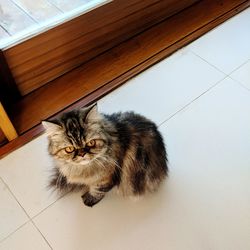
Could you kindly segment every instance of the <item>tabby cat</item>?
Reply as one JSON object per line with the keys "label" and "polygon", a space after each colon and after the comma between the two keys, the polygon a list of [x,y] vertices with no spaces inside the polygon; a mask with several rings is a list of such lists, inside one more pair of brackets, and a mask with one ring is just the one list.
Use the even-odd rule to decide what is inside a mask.
{"label": "tabby cat", "polygon": [[163,140],[155,124],[147,118],[133,112],[115,113],[110,115],[104,114],[100,114],[97,109],[97,105],[75,110],[65,113],[57,119],[49,121],[43,121],[43,125],[46,129],[49,142],[48,150],[55,163],[53,175],[49,185],[62,192],[81,191],[84,204],[91,207],[96,204],[104,197],[107,192],[116,187],[119,192],[126,196],[140,196],[146,193],[155,191],[168,174],[167,157]]}

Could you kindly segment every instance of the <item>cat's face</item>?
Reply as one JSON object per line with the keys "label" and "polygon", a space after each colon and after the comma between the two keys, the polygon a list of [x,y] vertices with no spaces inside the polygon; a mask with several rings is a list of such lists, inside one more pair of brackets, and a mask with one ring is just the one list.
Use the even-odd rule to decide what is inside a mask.
{"label": "cat's face", "polygon": [[102,119],[100,115],[97,110],[96,106],[93,107],[79,110],[66,113],[58,120],[54,122],[43,122],[43,124],[46,129],[49,141],[49,153],[58,161],[63,164],[71,164],[84,165],[90,165],[95,161],[104,157],[108,149],[108,139],[105,133],[102,128]]}

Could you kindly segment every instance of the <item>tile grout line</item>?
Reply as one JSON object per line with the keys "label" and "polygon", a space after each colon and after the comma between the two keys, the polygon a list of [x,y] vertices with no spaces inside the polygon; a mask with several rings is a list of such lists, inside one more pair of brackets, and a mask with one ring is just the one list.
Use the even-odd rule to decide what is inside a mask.
{"label": "tile grout line", "polygon": [[60,197],[56,200],[50,204],[45,208],[43,209],[38,213],[32,217],[30,218],[33,222],[33,218],[34,219],[42,213],[53,205],[58,201],[60,200],[68,194],[66,194]]}
{"label": "tile grout line", "polygon": [[13,0],[10,0],[21,12],[27,16],[36,24],[40,23],[34,18],[22,7]]}
{"label": "tile grout line", "polygon": [[235,79],[230,76],[227,77],[229,78],[238,84],[243,88],[247,90],[248,91],[250,91],[250,89],[243,84],[238,80]]}
{"label": "tile grout line", "polygon": [[62,10],[64,9],[62,9],[54,3],[52,2],[54,1],[48,0],[47,0],[50,4],[57,8],[61,13],[61,14],[65,14],[68,13]]}
{"label": "tile grout line", "polygon": [[7,236],[2,240],[1,239],[0,243],[7,239],[8,238],[16,232],[22,227],[28,223],[31,222],[33,225],[37,230],[45,241],[50,248],[52,250],[53,250],[53,249],[47,240],[41,232],[34,223],[32,219],[27,212],[23,207],[19,201],[10,188],[7,184],[3,179],[1,176],[0,179],[4,184],[13,197],[19,205],[28,218],[28,221],[23,224],[14,231]]}
{"label": "tile grout line", "polygon": [[218,71],[222,73],[227,76],[229,75],[223,71],[208,61],[196,53],[191,49],[190,50],[191,53],[199,58],[211,66]]}
{"label": "tile grout line", "polygon": [[11,236],[24,226],[30,222],[32,220],[28,220],[28,221],[21,225],[12,232],[2,239],[0,241],[0,246],[1,244],[2,243]]}
{"label": "tile grout line", "polygon": [[221,70],[217,67],[209,62],[199,55],[194,52],[190,49],[189,51],[194,55],[198,57],[205,62],[217,70],[225,75],[229,78],[234,81],[238,84],[243,87],[247,90],[250,91],[250,89],[243,84],[238,80],[234,79],[231,75],[243,66],[249,62],[250,62],[250,59],[246,60],[245,62],[241,64],[229,73],[225,73],[225,72]]}
{"label": "tile grout line", "polygon": [[243,63],[238,66],[233,70],[229,73],[226,73],[211,63],[196,53],[191,49],[188,50],[194,55],[198,57],[202,60],[207,63],[214,68],[220,72],[226,75],[227,76],[229,76],[243,66],[250,61],[250,59],[248,59]]}
{"label": "tile grout line", "polygon": [[7,184],[3,179],[1,176],[0,179],[3,183],[4,185],[10,193],[11,195],[15,200],[24,212],[28,218],[28,220],[24,223],[21,225],[16,229],[1,240],[0,239],[0,243],[1,243],[6,239],[17,231],[22,227],[31,221],[30,217],[27,214],[27,213],[21,205],[19,201],[16,198],[11,190]]}
{"label": "tile grout line", "polygon": [[248,91],[250,91],[250,89],[248,88],[243,84],[239,81],[231,77],[231,74],[250,61],[250,59],[249,59],[236,68],[231,72],[228,74],[227,74],[212,64],[207,61],[203,58],[199,56],[199,55],[195,53],[191,50],[188,50],[196,56],[203,60],[203,61],[207,63],[215,69],[224,74],[225,76],[214,85],[201,94],[195,98],[190,102],[187,104],[182,108],[177,111],[168,118],[160,123],[161,124],[157,125],[159,127],[163,125],[163,124],[171,119],[177,114],[182,111],[198,99],[211,90],[219,84],[221,84],[219,83],[227,78],[229,78],[238,84],[243,88],[247,90]]}
{"label": "tile grout line", "polygon": [[197,101],[201,97],[212,90],[213,89],[218,85],[224,80],[228,77],[228,76],[224,74],[225,75],[222,79],[217,82],[212,86],[198,96],[196,97],[188,103],[183,107],[177,111],[169,117],[163,121],[158,125],[157,126],[159,127],[163,125],[163,124],[167,122],[175,116],[180,112],[187,108],[188,106],[192,105],[192,103]]}
{"label": "tile grout line", "polygon": [[48,241],[37,226],[32,219],[30,220],[33,225],[37,230],[45,241],[50,248],[52,250],[53,250],[53,249],[49,242]]}
{"label": "tile grout line", "polygon": [[250,59],[247,60],[247,61],[242,64],[234,70],[228,75],[229,78],[237,83],[242,87],[249,91],[250,91],[250,89],[246,86],[244,85],[246,84],[244,84],[240,81],[234,78],[233,78],[232,74],[245,65],[250,62]]}
{"label": "tile grout line", "polygon": [[23,224],[17,228],[16,227],[15,231],[12,232],[5,237],[0,241],[0,246],[1,244],[2,243],[10,237],[20,229],[30,222],[32,221],[30,220],[29,220]]}
{"label": "tile grout line", "polygon": [[250,61],[250,59],[249,59],[236,68],[234,70],[227,75],[230,75],[239,69]]}
{"label": "tile grout line", "polygon": [[250,62],[250,59],[246,60],[245,62],[241,64],[229,73],[226,73],[221,70],[203,58],[191,50],[188,50],[196,56],[203,60],[203,61],[207,63],[211,66],[215,68],[217,70],[224,74],[229,78],[234,81],[242,87],[249,91],[250,91],[250,89],[243,84],[238,80],[233,78],[232,75],[235,72],[239,69],[246,64]]}
{"label": "tile grout line", "polygon": [[47,2],[53,6],[58,10],[59,10],[60,14],[61,16],[61,14],[65,14],[65,12],[61,9],[54,3],[50,0],[47,0]]}
{"label": "tile grout line", "polygon": [[[11,35],[6,28],[1,25],[0,26],[10,37]],[[4,39],[4,38],[3,37],[3,39]]]}

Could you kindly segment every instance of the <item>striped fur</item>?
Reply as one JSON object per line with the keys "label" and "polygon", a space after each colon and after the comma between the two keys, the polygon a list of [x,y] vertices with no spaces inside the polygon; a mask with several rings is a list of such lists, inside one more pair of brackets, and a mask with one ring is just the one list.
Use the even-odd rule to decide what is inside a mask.
{"label": "striped fur", "polygon": [[[84,193],[82,197],[84,203],[88,206],[92,206],[99,202],[109,190],[116,186],[121,194],[128,196],[139,196],[156,190],[167,175],[168,171],[167,162],[167,155],[162,137],[154,123],[146,118],[133,112],[117,113],[111,115],[101,114],[97,111],[97,105],[73,111],[64,114],[56,120],[42,122],[46,129],[49,141],[49,152],[55,162],[54,172],[50,184],[56,189],[64,192],[81,191]],[[72,153],[66,153],[65,148],[74,146]],[[95,147],[89,147],[89,142],[95,141]]]}

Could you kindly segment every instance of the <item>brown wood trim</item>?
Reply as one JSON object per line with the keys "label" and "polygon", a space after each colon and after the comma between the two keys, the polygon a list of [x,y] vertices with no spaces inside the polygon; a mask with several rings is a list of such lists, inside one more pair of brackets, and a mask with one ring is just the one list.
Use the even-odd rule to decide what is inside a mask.
{"label": "brown wood trim", "polygon": [[[52,84],[66,82],[74,76],[73,81],[74,87],[78,86],[77,90],[81,92],[82,97],[79,98],[75,96],[75,100],[70,103],[65,103],[60,109],[58,105],[52,114],[50,107],[51,102],[47,103],[46,107],[42,107],[43,111],[50,110],[51,114],[46,114],[42,119],[54,116],[63,111],[82,106],[92,103],[119,86],[132,77],[161,60],[183,46],[187,44],[229,18],[241,11],[250,6],[250,1],[212,1],[204,0],[202,4],[197,4],[177,15],[157,25],[149,30],[118,46],[91,61],[86,65],[80,67],[60,78],[52,82]],[[0,148],[0,156],[2,156],[27,142],[42,132],[42,128],[37,120],[33,128],[31,127],[19,138]],[[87,91],[89,86],[96,82],[93,80],[100,80],[98,73],[99,67],[105,65],[106,70],[111,70],[108,82],[108,77],[104,75],[103,81],[106,83],[98,87],[98,86],[91,92]],[[23,111],[29,115],[24,114],[19,117],[23,122],[26,117],[30,116],[32,110],[26,105],[40,96],[38,95],[33,97],[26,103],[22,102],[15,106],[21,110],[23,104]],[[88,79],[89,85],[85,86],[80,83],[84,82],[84,70],[88,69],[88,64],[95,68],[89,72]],[[178,30],[172,31],[174,34],[165,31],[171,26],[178,27]],[[206,13],[201,12],[204,7],[206,9]],[[196,15],[195,21],[190,17]],[[21,122],[18,129],[23,128]],[[41,88],[43,94],[47,92]],[[115,67],[114,72],[110,69]],[[156,33],[158,35],[156,40],[155,38]],[[66,96],[62,96],[58,98],[63,98]],[[120,58],[124,58],[119,62]]]}
{"label": "brown wood trim", "polygon": [[21,96],[19,91],[17,87],[14,79],[9,68],[2,50],[0,50],[0,100],[3,104],[4,105],[6,110],[8,110],[10,105],[12,102],[16,102]]}
{"label": "brown wood trim", "polygon": [[1,146],[5,145],[8,141],[4,134],[1,130],[0,128],[0,149],[1,147]]}
{"label": "brown wood trim", "polygon": [[19,88],[22,95],[27,94],[48,82],[76,67],[112,47],[139,33],[165,18],[189,6],[199,0],[160,0],[132,0],[128,1],[120,0],[114,0],[114,1],[68,22],[62,24],[29,40],[10,48],[6,49],[4,52]]}
{"label": "brown wood trim", "polygon": [[0,148],[0,159],[6,155],[14,150],[15,150],[32,140],[39,136],[43,131],[42,125],[40,124],[28,131],[23,135],[18,137],[18,138],[13,140],[1,147]]}

